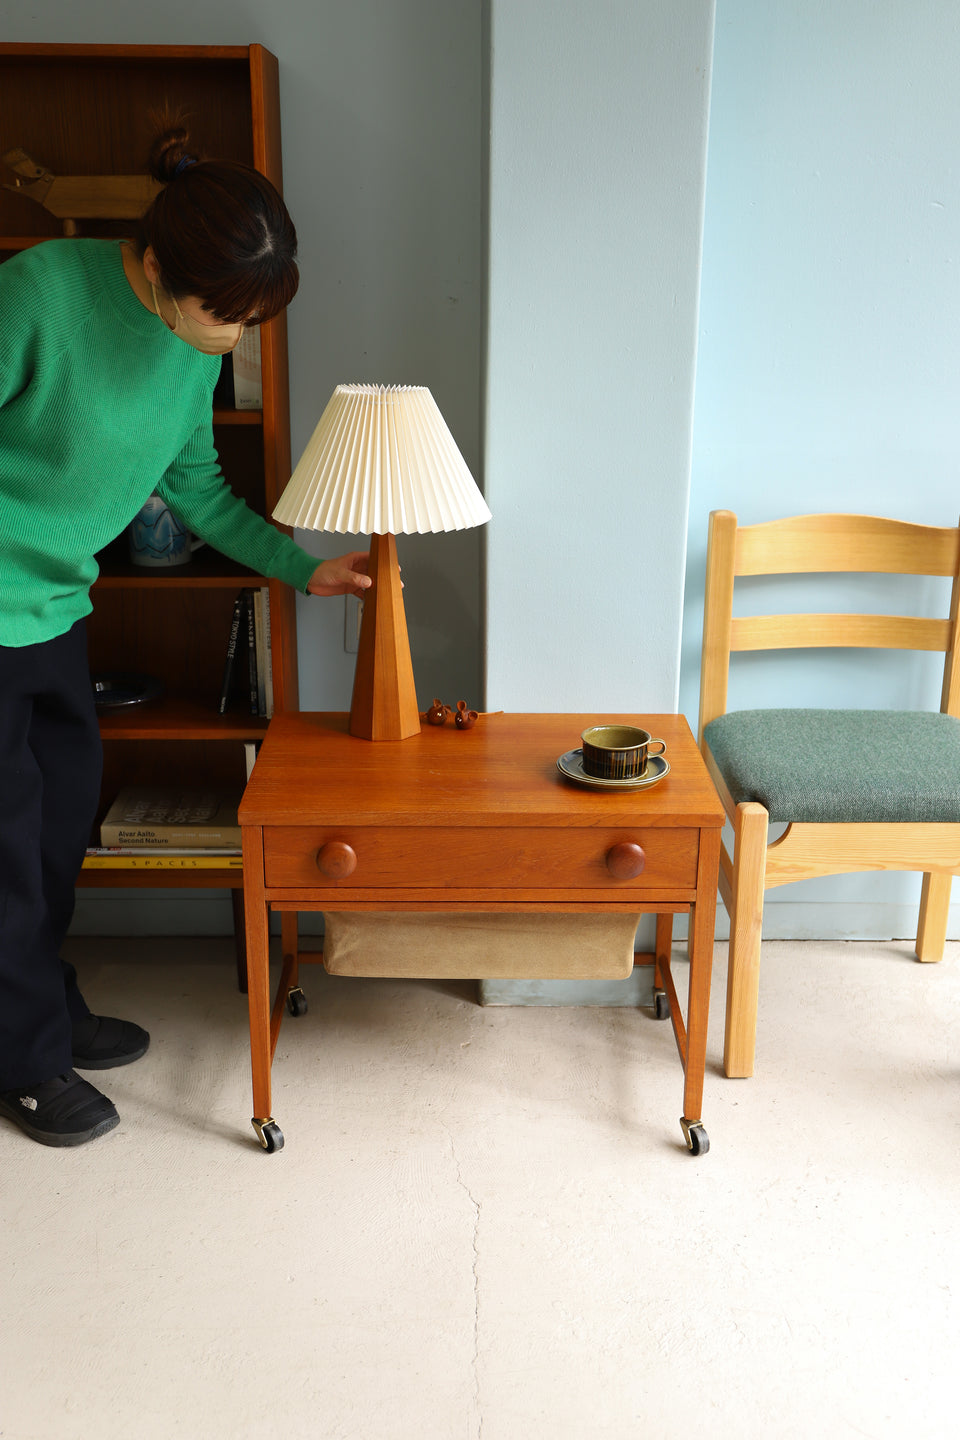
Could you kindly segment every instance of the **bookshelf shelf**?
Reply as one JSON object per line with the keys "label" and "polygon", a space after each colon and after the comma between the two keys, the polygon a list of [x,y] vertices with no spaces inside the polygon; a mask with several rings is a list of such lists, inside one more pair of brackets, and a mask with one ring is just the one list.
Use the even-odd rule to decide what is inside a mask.
{"label": "bookshelf shelf", "polygon": [[259,410],[239,410],[215,408],[213,417],[215,425],[252,426],[263,426],[263,412]]}
{"label": "bookshelf shelf", "polygon": [[123,560],[110,560],[96,581],[92,591],[95,604],[98,592],[106,590],[131,590],[160,591],[208,589],[225,589],[233,592],[244,587],[268,585],[268,579],[213,553],[208,557],[196,558],[184,566],[161,570],[150,570]]}
{"label": "bookshelf shelf", "polygon": [[[297,709],[295,594],[205,547],[179,572],[143,570],[129,563],[123,538],[103,551],[88,626],[91,671],[153,675],[163,683],[165,695],[157,702],[99,712],[105,763],[101,815],[121,787],[152,782],[183,786],[219,783],[242,789],[246,774],[245,746],[262,738],[268,721],[237,708],[219,715],[218,704],[234,600],[242,588],[269,586],[274,703],[277,709]],[[1,149],[19,146],[55,175],[143,173],[156,113],[172,108],[189,114],[191,143],[204,154],[252,165],[282,187],[278,64],[262,46],[0,44]],[[218,403],[212,418],[225,480],[256,512],[269,517],[290,474],[289,414],[286,317],[282,315],[260,327],[262,410],[242,410]],[[29,247],[64,234],[64,225],[28,197],[0,187],[0,262]],[[243,873],[237,868],[190,871],[84,868],[80,883],[96,886],[227,887],[237,896]],[[79,234],[118,239],[130,234],[129,220],[78,220]]]}
{"label": "bookshelf shelf", "polygon": [[[217,712],[213,701],[208,705],[178,697],[166,697],[140,706],[123,707],[112,712],[108,710],[100,712],[100,728],[104,741],[162,741],[174,739],[185,742],[258,741],[264,737],[267,719],[235,710],[222,715]],[[219,689],[219,674],[214,688]]]}

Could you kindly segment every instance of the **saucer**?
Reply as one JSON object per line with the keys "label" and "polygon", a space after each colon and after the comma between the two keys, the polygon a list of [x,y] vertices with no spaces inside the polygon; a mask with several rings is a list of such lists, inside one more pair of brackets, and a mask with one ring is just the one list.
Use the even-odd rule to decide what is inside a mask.
{"label": "saucer", "polygon": [[583,771],[582,750],[578,748],[565,753],[557,761],[557,767],[565,777],[590,788],[614,790],[633,790],[647,788],[655,784],[669,773],[670,767],[664,755],[649,756],[644,772],[640,776],[623,779],[610,779],[591,776]]}

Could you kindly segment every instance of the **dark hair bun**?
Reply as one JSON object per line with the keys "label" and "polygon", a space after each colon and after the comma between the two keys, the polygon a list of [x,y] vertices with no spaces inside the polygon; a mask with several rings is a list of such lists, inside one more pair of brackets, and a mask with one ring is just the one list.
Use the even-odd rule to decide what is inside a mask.
{"label": "dark hair bun", "polygon": [[177,175],[184,160],[195,161],[197,157],[188,153],[187,147],[189,132],[181,117],[166,117],[159,122],[164,126],[155,136],[150,149],[148,159],[148,169],[153,178],[162,183],[168,183]]}

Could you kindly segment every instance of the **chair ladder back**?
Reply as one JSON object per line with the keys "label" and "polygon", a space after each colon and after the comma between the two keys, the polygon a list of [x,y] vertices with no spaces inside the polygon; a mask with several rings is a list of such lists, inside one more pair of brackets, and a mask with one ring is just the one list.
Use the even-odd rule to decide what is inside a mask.
{"label": "chair ladder back", "polygon": [[[802,516],[739,528],[735,513],[721,509],[710,514],[701,671],[699,737],[702,742],[704,726],[727,710],[730,652],[790,648],[885,648],[945,652],[941,711],[960,716],[960,527],[934,527],[875,517],[843,514]],[[869,614],[780,614],[732,616],[736,576],[827,572],[912,574],[953,577],[950,618]]]}
{"label": "chair ladder back", "polygon": [[702,745],[704,726],[726,711],[737,534],[737,516],[727,509],[711,512],[709,519],[703,637],[701,663],[699,719],[699,741]]}
{"label": "chair ladder back", "polygon": [[822,514],[797,516],[740,528],[737,533],[735,574],[739,576],[773,574],[846,572],[919,574],[951,576],[957,574],[958,530],[952,527],[935,527],[870,516],[843,514]]}
{"label": "chair ladder back", "polygon": [[950,648],[951,624],[947,619],[875,614],[790,613],[732,618],[730,633],[730,650],[735,651],[802,648],[883,648],[947,652]]}
{"label": "chair ladder back", "polygon": [[[851,573],[893,573],[956,577],[960,571],[960,528],[928,526],[878,517],[846,514],[803,515],[739,528],[736,535],[736,576],[842,572]],[[960,685],[949,659],[955,627],[955,619],[874,614],[789,614],[731,617],[729,646],[732,651],[802,648],[884,648],[947,652],[951,685]],[[944,705],[950,687],[945,680]]]}

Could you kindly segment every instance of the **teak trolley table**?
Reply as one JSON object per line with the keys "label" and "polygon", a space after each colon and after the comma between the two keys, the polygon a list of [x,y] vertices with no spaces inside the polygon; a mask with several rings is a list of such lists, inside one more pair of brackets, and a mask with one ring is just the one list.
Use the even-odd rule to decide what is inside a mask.
{"label": "teak trolley table", "polygon": [[[399,742],[373,742],[349,736],[346,713],[279,714],[271,723],[241,804],[254,1127],[265,1151],[280,1149],[284,1137],[271,1113],[271,1066],[284,1009],[302,1014],[306,1003],[298,984],[297,911],[337,911],[550,913],[645,912],[657,914],[656,955],[635,957],[654,964],[657,1016],[671,1018],[684,1071],[682,1130],[692,1154],[704,1153],[709,1144],[701,1122],[722,809],[684,717],[511,714],[486,715],[470,730],[424,725],[420,734]],[[639,723],[664,740],[671,773],[649,789],[602,791],[576,785],[558,773],[557,758],[577,745],[581,730],[595,723]],[[672,916],[689,911],[689,981],[686,1025],[669,967]],[[268,950],[270,909],[282,912],[283,969],[271,1009]]]}

